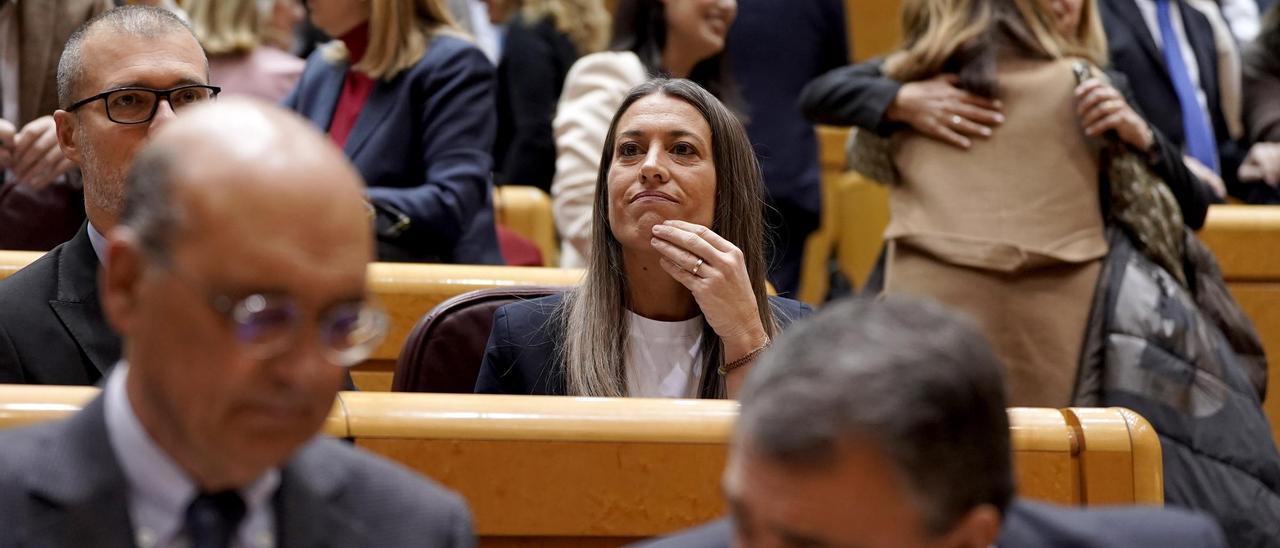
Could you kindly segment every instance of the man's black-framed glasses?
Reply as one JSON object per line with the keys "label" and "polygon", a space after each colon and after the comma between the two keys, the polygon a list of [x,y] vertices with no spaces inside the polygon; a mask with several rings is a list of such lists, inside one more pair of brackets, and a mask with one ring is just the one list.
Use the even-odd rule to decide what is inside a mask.
{"label": "man's black-framed glasses", "polygon": [[190,84],[163,90],[141,87],[124,87],[106,91],[79,101],[67,108],[67,112],[72,112],[94,101],[103,100],[108,118],[113,122],[121,124],[140,124],[150,122],[157,111],[161,99],[168,101],[172,109],[176,112],[188,107],[215,99],[221,89],[220,87],[200,84]]}

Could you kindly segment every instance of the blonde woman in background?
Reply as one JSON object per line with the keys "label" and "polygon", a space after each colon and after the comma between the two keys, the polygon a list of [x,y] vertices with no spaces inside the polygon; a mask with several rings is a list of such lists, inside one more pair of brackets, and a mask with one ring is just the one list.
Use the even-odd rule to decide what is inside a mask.
{"label": "blonde woman in background", "polygon": [[[1093,294],[1107,245],[1099,196],[1099,143],[1086,135],[1076,111],[1074,64],[1102,65],[1105,50],[1062,37],[1047,6],[1035,0],[910,0],[904,3],[905,48],[887,59],[884,73],[900,82],[922,81],[954,71],[960,89],[1001,104],[1005,122],[986,139],[974,139],[967,151],[917,132],[899,132],[892,136],[892,159],[901,181],[891,187],[891,221],[884,235],[889,245],[885,292],[928,296],[972,316],[984,330],[1005,365],[1011,406],[1063,407],[1070,403]],[[1097,19],[1090,19],[1081,35],[1099,36]]]}
{"label": "blonde woman in background", "polygon": [[456,24],[442,0],[308,0],[311,22],[336,40],[312,53],[297,88],[284,102],[324,130],[347,155],[367,183],[367,195],[377,212],[378,259],[384,261],[502,264],[494,223],[489,181],[495,124],[493,65]]}
{"label": "blonde woman in background", "polygon": [[582,56],[600,51],[606,46],[609,36],[610,17],[601,0],[487,0],[492,18],[508,14],[497,80],[498,131],[494,151],[496,184],[514,184],[535,186],[549,192],[556,167],[556,153],[552,127],[552,121],[564,82],[571,66]]}
{"label": "blonde woman in background", "polygon": [[296,0],[187,0],[184,4],[190,17],[194,32],[208,55],[211,81],[222,87],[224,95],[248,95],[272,102],[279,102],[292,90],[301,75],[304,65],[304,61],[280,47],[287,33],[281,26],[288,27],[290,17],[294,25],[302,19],[302,9]]}

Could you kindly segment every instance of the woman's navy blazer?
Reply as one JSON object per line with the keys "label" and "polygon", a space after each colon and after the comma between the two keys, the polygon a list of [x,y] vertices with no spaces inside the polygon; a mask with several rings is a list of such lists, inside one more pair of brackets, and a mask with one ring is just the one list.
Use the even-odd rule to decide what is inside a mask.
{"label": "woman's navy blazer", "polygon": [[[563,325],[555,315],[563,300],[562,294],[504,305],[494,315],[493,326],[478,377],[475,392],[480,393],[528,395],[567,395],[564,362],[559,357],[557,346],[563,342]],[[784,330],[794,321],[811,315],[813,311],[807,304],[777,296],[769,297],[773,312],[780,328]]]}
{"label": "woman's navy blazer", "polygon": [[[438,33],[430,42],[425,54],[416,64],[388,81],[378,80],[345,143],[344,151],[366,182],[369,199],[404,213],[411,223],[399,238],[379,237],[379,257],[384,259],[415,260],[469,264],[502,264],[494,223],[490,185],[491,153],[495,133],[494,68],[480,50],[461,38]],[[296,88],[283,103],[328,131],[349,65],[328,61],[319,49],[310,56]]]}

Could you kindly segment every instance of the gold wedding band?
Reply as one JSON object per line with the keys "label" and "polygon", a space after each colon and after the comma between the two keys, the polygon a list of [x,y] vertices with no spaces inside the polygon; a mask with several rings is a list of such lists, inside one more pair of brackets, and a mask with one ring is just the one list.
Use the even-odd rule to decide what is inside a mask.
{"label": "gold wedding band", "polygon": [[691,273],[695,276],[697,276],[700,268],[704,263],[703,259],[699,258],[695,266],[691,271]]}

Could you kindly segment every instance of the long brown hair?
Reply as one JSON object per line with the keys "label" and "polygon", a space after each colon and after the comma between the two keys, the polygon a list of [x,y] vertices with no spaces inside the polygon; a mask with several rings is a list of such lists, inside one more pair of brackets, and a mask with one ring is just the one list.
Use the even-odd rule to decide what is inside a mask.
{"label": "long brown hair", "polygon": [[[715,204],[711,229],[738,247],[743,255],[762,323],[771,338],[777,329],[766,291],[765,229],[763,220],[764,188],[760,168],[743,125],[724,104],[694,82],[682,79],[654,79],[633,88],[613,117],[605,141],[596,185],[592,218],[592,239],[584,284],[566,294],[556,321],[563,322],[565,336],[560,352],[564,360],[568,395],[618,397],[626,395],[624,359],[627,336],[628,283],[625,274],[621,244],[615,237],[608,219],[608,177],[614,154],[617,126],[621,117],[635,102],[650,95],[661,94],[684,101],[696,109],[710,126],[713,156],[716,170]],[[700,398],[724,397],[724,386],[717,372],[722,356],[721,340],[704,320],[701,354],[704,361]]]}
{"label": "long brown hair", "polygon": [[1100,66],[1105,64],[1105,43],[1094,11],[1082,12],[1083,35],[1091,37],[1083,43],[1057,32],[1053,18],[1045,8],[1043,0],[904,0],[902,7],[904,44],[899,52],[890,56],[885,65],[885,73],[896,80],[907,82],[925,79],[946,72],[957,73],[962,88],[987,97],[996,96],[996,56],[1001,51],[1011,51],[1024,56],[1049,60],[1069,56],[1082,57]]}

